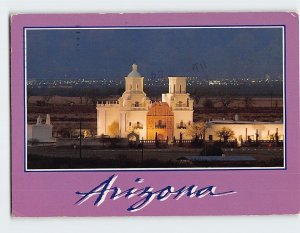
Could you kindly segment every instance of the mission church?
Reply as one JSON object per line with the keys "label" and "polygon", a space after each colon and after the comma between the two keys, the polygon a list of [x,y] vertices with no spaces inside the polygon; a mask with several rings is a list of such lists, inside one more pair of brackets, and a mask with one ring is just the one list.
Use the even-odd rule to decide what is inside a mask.
{"label": "mission church", "polygon": [[[137,64],[132,64],[132,70],[125,78],[125,91],[121,97],[116,101],[108,101],[97,104],[97,136],[106,135],[114,137],[130,138],[131,134],[140,139],[149,140],[159,139],[157,140],[176,139],[193,139],[187,132],[188,127],[193,124],[193,101],[186,89],[186,77],[168,77],[169,81],[169,93],[163,93],[160,102],[151,102],[143,90],[143,85],[144,79],[138,71]],[[234,120],[211,120],[206,123],[208,127],[206,131],[206,135],[204,139],[215,140],[219,139],[217,132],[224,127],[234,130],[234,138],[240,142],[248,140],[280,140],[284,140],[284,126],[281,120],[273,122],[240,121],[237,114]]]}
{"label": "mission church", "polygon": [[125,78],[125,91],[117,101],[108,101],[97,104],[97,136],[108,135],[112,137],[119,137],[126,138],[134,132],[141,139],[152,140],[156,138],[160,140],[172,139],[175,138],[179,139],[181,133],[183,139],[189,139],[192,137],[186,134],[187,127],[193,123],[193,101],[186,89],[186,77],[168,77],[169,81],[169,93],[162,93],[162,98],[160,102],[151,102],[147,96],[143,89],[144,83],[144,79],[138,71],[138,65],[132,64],[132,70]]}

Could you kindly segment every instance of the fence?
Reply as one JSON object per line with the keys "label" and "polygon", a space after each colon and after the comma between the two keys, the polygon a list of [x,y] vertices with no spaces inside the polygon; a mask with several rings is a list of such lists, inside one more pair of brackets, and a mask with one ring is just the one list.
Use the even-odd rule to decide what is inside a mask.
{"label": "fence", "polygon": [[[196,140],[175,140],[150,140],[130,141],[126,139],[116,138],[86,138],[81,140],[82,146],[93,146],[107,148],[134,148],[138,147],[149,148],[157,148],[178,147],[198,147],[200,148],[204,146],[204,144],[213,144],[217,143],[222,147],[232,148],[239,147],[283,147],[284,141],[282,140],[263,140],[238,142],[237,140],[229,140],[225,142],[220,140],[208,141],[200,140],[202,139]],[[79,146],[79,139],[57,139],[55,146]],[[31,145],[34,146],[35,144]]]}

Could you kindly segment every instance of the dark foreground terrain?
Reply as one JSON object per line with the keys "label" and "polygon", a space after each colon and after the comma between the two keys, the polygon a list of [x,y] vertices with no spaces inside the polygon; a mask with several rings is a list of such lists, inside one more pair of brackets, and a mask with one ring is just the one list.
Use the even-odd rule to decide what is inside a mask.
{"label": "dark foreground terrain", "polygon": [[201,149],[196,149],[182,150],[182,151],[166,149],[148,150],[140,151],[142,150],[99,150],[87,149],[82,151],[81,158],[78,150],[55,148],[51,150],[43,148],[28,148],[28,156],[27,160],[28,164],[28,169],[62,169],[105,168],[118,168],[122,169],[127,168],[188,168],[216,168],[243,167],[247,168],[252,167],[283,167],[284,163],[283,156],[283,152],[282,148],[255,148],[223,149],[226,158],[230,158],[248,156],[252,157],[254,161],[192,161],[184,159],[184,156],[189,156],[196,157],[200,156]]}

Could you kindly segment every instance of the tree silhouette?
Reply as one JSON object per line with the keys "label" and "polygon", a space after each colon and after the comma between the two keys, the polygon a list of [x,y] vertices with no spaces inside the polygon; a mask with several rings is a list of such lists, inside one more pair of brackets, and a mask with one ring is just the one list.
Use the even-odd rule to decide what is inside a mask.
{"label": "tree silhouette", "polygon": [[119,135],[119,123],[117,121],[113,121],[112,124],[109,125],[108,128],[109,135],[113,137],[118,137]]}
{"label": "tree silhouette", "polygon": [[224,140],[224,142],[225,142],[229,141],[227,140],[234,137],[234,131],[231,129],[227,127],[223,127],[222,129],[216,131],[216,133],[219,138]]}
{"label": "tree silhouette", "polygon": [[203,138],[203,136],[207,127],[208,126],[204,123],[206,122],[196,122],[192,124],[187,127],[186,133],[187,135],[193,137],[191,138],[195,138],[198,137]]}
{"label": "tree silhouette", "polygon": [[226,92],[221,91],[223,92],[219,92],[218,99],[219,102],[221,103],[224,110],[227,110],[232,103],[236,100],[234,97],[234,93],[230,91],[224,91]]}

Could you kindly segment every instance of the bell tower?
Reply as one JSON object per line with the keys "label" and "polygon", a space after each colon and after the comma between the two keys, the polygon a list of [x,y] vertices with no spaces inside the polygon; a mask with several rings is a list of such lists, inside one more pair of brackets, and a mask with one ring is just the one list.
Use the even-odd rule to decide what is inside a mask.
{"label": "bell tower", "polygon": [[169,81],[169,93],[176,94],[186,93],[186,77],[168,77]]}
{"label": "bell tower", "polygon": [[136,63],[132,65],[132,70],[125,78],[125,91],[119,99],[118,101],[120,105],[119,129],[121,137],[127,137],[127,135],[133,131],[138,134],[140,138],[146,138],[146,115],[150,105],[151,105],[151,101],[146,95],[143,90],[144,78],[138,71],[138,67]]}
{"label": "bell tower", "polygon": [[186,134],[186,130],[193,122],[193,100],[187,92],[186,87],[186,77],[168,77],[169,81],[169,92],[162,94],[162,102],[166,102],[170,107],[174,114],[174,134],[175,138],[180,138],[181,133],[185,139],[190,139],[190,136]]}
{"label": "bell tower", "polygon": [[144,76],[143,78],[139,72],[138,73],[138,68],[137,64],[133,64],[132,66],[132,70],[125,78],[125,91],[128,92],[143,92],[143,82]]}

